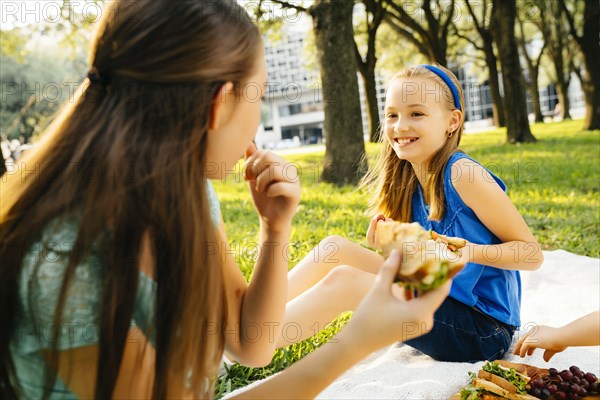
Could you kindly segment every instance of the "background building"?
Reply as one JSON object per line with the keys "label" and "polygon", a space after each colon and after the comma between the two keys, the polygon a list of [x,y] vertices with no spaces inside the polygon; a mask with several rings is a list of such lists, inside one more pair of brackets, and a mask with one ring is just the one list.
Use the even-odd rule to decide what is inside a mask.
{"label": "background building", "polygon": [[[297,26],[292,29],[282,29],[280,38],[275,41],[265,38],[265,53],[268,75],[268,87],[262,107],[262,123],[256,138],[257,145],[262,148],[279,149],[323,142],[324,134],[323,130],[324,114],[323,101],[317,66],[306,61],[306,49],[310,26]],[[464,66],[451,68],[460,80],[464,90],[466,131],[490,127],[492,115],[492,102],[488,82],[479,82],[475,76],[469,74]],[[571,114],[575,117],[585,114],[585,105],[583,93],[579,80],[574,77],[571,81],[569,93],[571,104]],[[557,102],[558,97],[553,85],[540,88],[540,100],[543,114],[551,114]],[[364,134],[368,135],[368,121],[366,111],[366,102],[362,77],[358,73],[360,100]],[[377,83],[378,102],[382,122],[385,100],[385,82],[378,76]],[[534,112],[528,95],[528,110]],[[502,94],[502,79],[500,79],[500,89]]]}

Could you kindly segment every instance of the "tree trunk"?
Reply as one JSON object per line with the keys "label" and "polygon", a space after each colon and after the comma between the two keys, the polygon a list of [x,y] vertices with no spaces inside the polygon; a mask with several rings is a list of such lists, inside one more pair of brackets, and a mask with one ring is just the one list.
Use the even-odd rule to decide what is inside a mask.
{"label": "tree trunk", "polygon": [[368,68],[367,74],[363,76],[365,93],[367,105],[367,112],[370,141],[372,142],[378,142],[380,138],[380,131],[379,127],[380,123],[379,107],[378,103],[376,79],[374,67],[372,68]]}
{"label": "tree trunk", "polygon": [[353,2],[345,0],[319,0],[308,9],[313,19],[313,26],[323,88],[325,121],[324,122],[326,150],[322,180],[337,184],[356,184],[366,171],[366,166],[364,161],[365,149],[363,135],[356,62],[354,51],[354,35],[352,23]]}
{"label": "tree trunk", "polygon": [[584,129],[589,130],[595,130],[600,129],[600,60],[599,53],[591,54],[584,53],[585,63],[586,69],[583,87],[585,96],[586,108],[586,113],[584,125]]}
{"label": "tree trunk", "polygon": [[544,117],[542,113],[541,108],[539,94],[539,88],[538,81],[539,69],[534,67],[534,70],[530,70],[531,80],[528,84],[529,91],[534,111],[535,118],[535,122],[544,122]]}
{"label": "tree trunk", "polygon": [[492,99],[493,122],[496,127],[506,127],[504,112],[503,99],[500,93],[500,87],[498,78],[497,59],[494,53],[491,37],[490,40],[484,43],[484,49],[486,62],[489,72],[489,78],[490,92]]}
{"label": "tree trunk", "polygon": [[600,35],[600,3],[596,0],[586,0],[585,3],[583,30],[582,35],[578,35],[575,25],[574,17],[566,6],[564,0],[560,0],[560,4],[567,18],[571,34],[579,46],[584,57],[584,61],[586,72],[583,82],[583,87],[585,95],[586,107],[586,115],[584,125],[584,129],[591,130],[600,129],[600,59],[597,54],[600,54],[600,42],[597,40]]}
{"label": "tree trunk", "polygon": [[559,102],[561,106],[561,118],[564,120],[568,120],[572,119],[570,112],[570,101],[568,96],[569,84],[570,82],[564,79],[564,77],[561,73],[561,75],[557,75],[556,90],[557,90]]}
{"label": "tree trunk", "polygon": [[600,44],[598,40],[600,33],[600,26],[599,22],[600,16],[600,3],[596,0],[586,0],[585,5],[583,35],[580,41],[580,45],[584,56],[587,78],[584,87],[586,103],[586,115],[584,129],[593,130],[600,129]]}
{"label": "tree trunk", "polygon": [[544,40],[542,48],[538,57],[536,58],[529,55],[527,49],[527,45],[525,35],[525,31],[521,17],[517,14],[517,19],[520,29],[520,37],[517,42],[521,49],[522,55],[526,62],[526,66],[527,68],[529,81],[526,80],[526,84],[527,90],[530,96],[534,114],[534,121],[542,123],[544,122],[544,117],[542,113],[539,97],[539,86],[538,82],[539,70],[539,65],[541,58],[546,46],[545,39]]}
{"label": "tree trunk", "polygon": [[565,66],[564,52],[568,47],[566,34],[563,30],[563,21],[562,9],[559,4],[549,4],[548,10],[549,14],[553,19],[547,18],[543,21],[544,25],[541,30],[548,45],[549,54],[553,62],[556,79],[555,85],[558,95],[561,111],[562,120],[572,119],[570,112],[570,102],[568,92],[570,83],[571,63]]}
{"label": "tree trunk", "polygon": [[[363,79],[363,83],[367,107],[366,106],[370,142],[378,142],[380,138],[380,111],[378,101],[377,85],[375,67],[377,62],[376,51],[376,40],[377,32],[382,22],[385,15],[382,0],[362,0],[367,10],[367,52],[364,61],[355,42],[355,51],[358,69]],[[369,14],[371,18],[369,21]]]}
{"label": "tree trunk", "polygon": [[493,0],[493,34],[498,47],[498,51],[501,65],[504,91],[504,101],[508,143],[531,142],[537,141],[531,133],[529,125],[526,100],[526,90],[522,71],[519,60],[518,48],[514,31],[516,11],[516,0]]}

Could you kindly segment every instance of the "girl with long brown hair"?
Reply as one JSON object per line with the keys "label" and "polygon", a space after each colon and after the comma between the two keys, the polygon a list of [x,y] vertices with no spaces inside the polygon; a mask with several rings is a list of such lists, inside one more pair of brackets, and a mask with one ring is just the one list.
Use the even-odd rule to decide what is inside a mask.
{"label": "girl with long brown hair", "polygon": [[[506,185],[482,165],[458,149],[463,132],[464,120],[464,97],[458,79],[446,68],[434,64],[405,68],[392,78],[387,91],[381,146],[379,158],[362,182],[371,194],[371,210],[374,214],[367,232],[367,244],[376,248],[377,225],[379,221],[419,222],[424,228],[446,235],[465,238],[468,242],[461,259],[468,264],[455,278],[449,297],[435,314],[433,332],[406,343],[440,361],[475,361],[502,357],[510,346],[513,335],[519,324],[521,289],[519,270],[533,270],[540,267],[543,257],[540,247],[524,220],[506,194]],[[302,321],[307,326],[326,323],[342,311],[354,309],[370,286],[384,259],[379,254],[341,237],[333,236],[323,240],[316,249],[335,248],[336,264],[308,256],[290,272],[290,293],[301,292],[318,282],[328,282],[327,307],[318,307],[307,302],[289,303],[286,312],[286,321]]]}
{"label": "girl with long brown hair", "polygon": [[[300,197],[300,186],[284,173],[284,161],[271,153],[258,151],[251,143],[260,119],[260,98],[248,98],[247,85],[265,87],[266,75],[261,36],[243,9],[232,0],[199,1],[119,1],[107,4],[91,50],[90,72],[74,100],[64,108],[36,147],[19,162],[18,171],[3,176],[0,185],[0,398],[211,398],[213,379],[224,351],[246,365],[264,365],[270,361],[281,329],[287,296],[287,263],[284,250],[289,240],[292,218]],[[390,258],[371,294],[336,344],[328,345],[273,380],[247,393],[256,397],[314,396],[351,364],[377,348],[403,338],[404,323],[422,323],[430,330],[432,314],[447,293],[448,287],[408,304],[392,297],[389,290],[400,260],[397,254]],[[216,195],[208,179],[221,179],[246,151],[246,175],[260,222],[260,250],[251,282],[247,284],[231,255]],[[259,338],[242,334],[250,327],[269,327]],[[382,319],[372,310],[386,310],[396,317]]]}

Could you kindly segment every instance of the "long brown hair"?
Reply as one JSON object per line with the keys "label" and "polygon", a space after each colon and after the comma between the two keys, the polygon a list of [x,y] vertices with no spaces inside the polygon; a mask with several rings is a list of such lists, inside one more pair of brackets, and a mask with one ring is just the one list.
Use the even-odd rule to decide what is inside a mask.
{"label": "long brown hair", "polygon": [[[36,149],[27,154],[19,165],[37,171],[23,178],[17,174],[4,177],[0,189],[0,307],[3,317],[0,326],[0,398],[11,398],[20,392],[9,348],[15,330],[19,298],[18,279],[25,253],[52,219],[74,212],[81,216],[77,238],[68,262],[55,316],[55,323],[59,324],[68,286],[80,261],[97,245],[103,258],[102,267],[99,354],[94,398],[112,398],[132,315],[139,273],[139,257],[143,238],[148,236],[153,259],[157,293],[153,325],[156,336],[156,358],[153,398],[162,398],[181,392],[187,381],[194,396],[211,396],[207,379],[214,376],[223,351],[226,308],[221,265],[218,256],[207,251],[207,245],[216,241],[208,207],[205,160],[206,139],[212,102],[223,82],[241,83],[254,72],[261,39],[258,30],[241,7],[233,0],[195,1],[155,0],[151,1],[123,0],[107,4],[92,46],[90,60],[93,82],[85,80],[73,102],[67,105],[46,132]],[[55,345],[46,377],[46,397],[56,380],[57,350]],[[220,327],[215,335],[210,332],[216,326]]]}
{"label": "long brown hair", "polygon": [[[382,214],[389,218],[403,222],[411,222],[412,216],[412,197],[419,183],[410,161],[399,159],[385,135],[383,125],[380,137],[381,149],[374,164],[369,170],[361,182],[361,187],[366,187],[371,194],[371,199],[369,205],[369,211]],[[445,212],[445,204],[443,172],[451,155],[457,151],[464,128],[464,116],[455,130],[449,133],[447,140],[442,147],[433,154],[428,162],[428,169],[429,177],[425,185],[426,201],[430,206],[429,220],[440,220]],[[392,79],[420,77],[434,80],[442,91],[442,98],[450,111],[455,109],[452,93],[446,83],[436,74],[421,66],[415,66],[406,68],[395,74]],[[464,114],[464,95],[459,81],[451,71],[439,65],[434,65],[443,70],[452,80],[458,89],[461,109]]]}

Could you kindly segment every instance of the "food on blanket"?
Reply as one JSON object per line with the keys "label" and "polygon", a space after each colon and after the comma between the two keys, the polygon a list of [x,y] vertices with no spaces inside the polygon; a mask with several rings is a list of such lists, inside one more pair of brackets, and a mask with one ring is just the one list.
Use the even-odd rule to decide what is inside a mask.
{"label": "food on blanket", "polygon": [[403,254],[403,263],[395,281],[411,290],[426,291],[437,288],[460,271],[464,265],[460,258],[460,249],[466,245],[466,240],[458,238],[444,236],[433,231],[427,232],[417,223],[403,223],[391,221],[381,221],[377,226],[377,244],[382,250],[383,254],[386,258],[393,249],[401,249]]}
{"label": "food on blanket", "polygon": [[559,371],[553,368],[543,369],[525,364],[514,363],[502,360],[497,360],[492,362],[486,362],[477,375],[470,373],[472,378],[470,384],[461,390],[458,396],[454,396],[453,399],[468,400],[498,400],[507,399],[514,400],[541,399],[545,400],[580,399],[592,394],[598,394],[598,380],[594,374],[581,371],[578,367],[573,366],[568,370]]}
{"label": "food on blanket", "polygon": [[504,360],[498,360],[491,362],[487,361],[477,375],[470,373],[472,377],[471,383],[460,392],[460,400],[494,400],[505,399],[518,400],[537,399],[527,393],[530,381],[538,379],[548,373],[546,370],[542,370],[523,364],[512,363]]}
{"label": "food on blanket", "polygon": [[576,366],[571,366],[568,370],[564,370],[560,372],[554,368],[550,368],[547,375],[540,379],[530,388],[529,393],[539,398],[554,399],[575,399],[588,398],[589,395],[598,395],[598,378],[591,372],[586,373]]}

